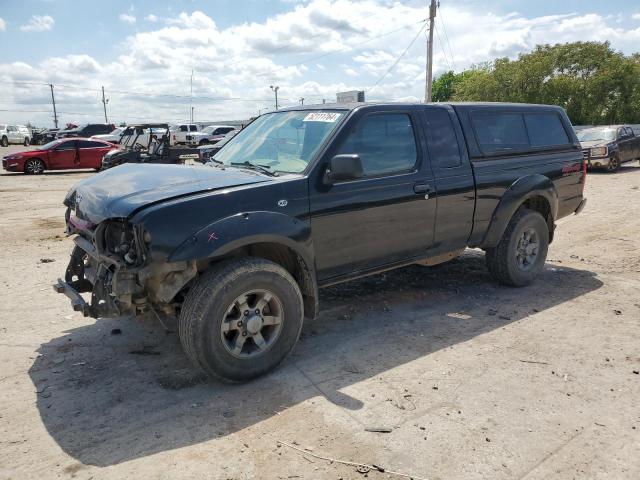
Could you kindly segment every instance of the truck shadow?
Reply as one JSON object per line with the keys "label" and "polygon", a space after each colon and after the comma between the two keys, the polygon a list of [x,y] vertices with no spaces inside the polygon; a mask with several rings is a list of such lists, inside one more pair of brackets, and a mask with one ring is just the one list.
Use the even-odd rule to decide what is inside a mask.
{"label": "truck shadow", "polygon": [[[307,323],[294,353],[275,373],[246,384],[230,385],[209,381],[193,370],[182,352],[177,336],[166,332],[151,320],[101,319],[92,324],[73,329],[41,346],[29,373],[36,390],[38,410],[48,432],[65,452],[84,464],[107,466],[225,436],[269,419],[313,397],[321,396],[355,416],[370,408],[368,395],[356,399],[340,391],[402,365],[576,298],[603,285],[590,271],[548,266],[534,286],[518,290],[497,285],[487,275],[482,252],[468,251],[461,258],[440,267],[430,268],[412,266],[326,289],[321,292],[321,315],[317,321]],[[425,375],[414,370],[412,375]]]}

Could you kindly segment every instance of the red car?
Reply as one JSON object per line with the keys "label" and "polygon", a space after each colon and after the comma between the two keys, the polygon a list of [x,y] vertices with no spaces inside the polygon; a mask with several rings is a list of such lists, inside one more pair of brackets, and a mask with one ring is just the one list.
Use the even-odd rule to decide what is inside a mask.
{"label": "red car", "polygon": [[55,140],[42,146],[35,150],[25,151],[5,156],[2,161],[2,165],[5,170],[13,172],[23,172],[27,174],[39,174],[46,170],[75,169],[100,169],[103,156],[108,152],[119,147],[108,142],[84,138],[70,138],[66,139]]}

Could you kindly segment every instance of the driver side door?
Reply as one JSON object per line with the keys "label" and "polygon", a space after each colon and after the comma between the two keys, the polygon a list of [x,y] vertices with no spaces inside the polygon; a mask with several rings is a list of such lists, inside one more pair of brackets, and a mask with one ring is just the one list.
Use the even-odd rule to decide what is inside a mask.
{"label": "driver side door", "polygon": [[59,144],[51,150],[49,152],[48,156],[50,169],[67,169],[80,168],[79,156],[78,147],[77,149],[78,141],[76,140],[69,140]]}

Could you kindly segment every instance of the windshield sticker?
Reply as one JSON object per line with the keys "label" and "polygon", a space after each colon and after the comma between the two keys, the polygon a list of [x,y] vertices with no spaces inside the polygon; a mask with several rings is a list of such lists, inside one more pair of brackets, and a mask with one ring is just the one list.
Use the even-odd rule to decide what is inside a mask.
{"label": "windshield sticker", "polygon": [[322,122],[333,123],[337,121],[341,117],[342,113],[330,112],[311,112],[302,120],[305,122]]}

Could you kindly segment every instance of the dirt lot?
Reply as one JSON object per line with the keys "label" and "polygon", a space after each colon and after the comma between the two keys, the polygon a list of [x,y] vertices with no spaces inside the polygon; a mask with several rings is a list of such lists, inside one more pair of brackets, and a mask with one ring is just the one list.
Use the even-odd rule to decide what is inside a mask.
{"label": "dirt lot", "polygon": [[[53,292],[50,285],[65,270],[72,242],[64,238],[62,197],[72,184],[94,173],[49,173],[36,177],[14,174],[0,175],[0,282],[3,289],[0,320],[0,478],[71,478],[350,479],[363,477],[354,467],[317,459],[313,454],[375,465],[427,479],[640,479],[640,168],[636,163],[613,175],[592,173],[587,182],[588,205],[583,213],[560,222],[544,275],[535,285],[524,289],[505,288],[491,281],[484,267],[482,252],[470,251],[451,264],[431,269],[415,266],[322,291],[320,319],[304,327],[302,339],[288,361],[276,372],[258,381],[236,386],[207,382],[191,369],[174,334],[168,334],[151,319],[138,322],[128,319],[89,320],[71,311],[68,299]],[[367,478],[400,478],[391,474],[372,471]],[[390,428],[390,433],[367,432],[368,427]],[[303,454],[277,441],[309,450]]]}

